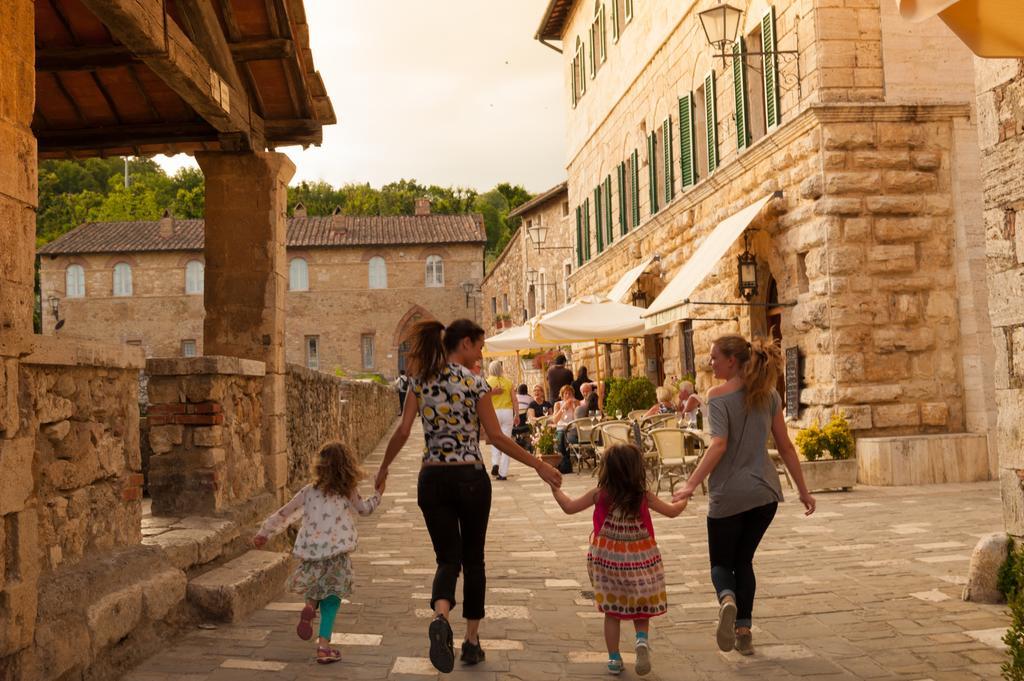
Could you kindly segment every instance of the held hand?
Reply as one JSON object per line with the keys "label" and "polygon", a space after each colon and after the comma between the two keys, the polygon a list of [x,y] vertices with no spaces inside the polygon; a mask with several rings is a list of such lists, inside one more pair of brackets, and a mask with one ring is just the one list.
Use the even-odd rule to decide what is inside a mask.
{"label": "held hand", "polygon": [[674,493],[672,497],[673,502],[688,501],[692,496],[694,492],[694,489],[688,486],[684,486]]}
{"label": "held hand", "polygon": [[267,538],[261,535],[256,534],[252,539],[251,542],[256,549],[260,549],[267,544]]}
{"label": "held hand", "polygon": [[383,493],[386,483],[388,472],[387,468],[382,466],[378,471],[375,477],[374,488],[379,492]]}
{"label": "held hand", "polygon": [[560,488],[562,481],[562,476],[560,472],[548,463],[542,463],[537,469],[537,473],[540,478],[554,489]]}
{"label": "held hand", "polygon": [[807,491],[800,493],[800,501],[805,507],[805,517],[813,514],[816,508],[816,499]]}
{"label": "held hand", "polygon": [[383,480],[379,482],[375,482],[375,490],[378,495],[383,496],[386,486],[386,480]]}

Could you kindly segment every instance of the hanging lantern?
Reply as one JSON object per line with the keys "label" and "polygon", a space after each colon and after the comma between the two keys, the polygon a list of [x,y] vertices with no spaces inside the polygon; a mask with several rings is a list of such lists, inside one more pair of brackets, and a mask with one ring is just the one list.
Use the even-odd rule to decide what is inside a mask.
{"label": "hanging lantern", "polygon": [[756,258],[749,250],[749,236],[745,232],[744,237],[744,252],[738,256],[738,271],[739,289],[741,294],[745,300],[749,301],[756,296],[758,292],[757,273],[757,263]]}

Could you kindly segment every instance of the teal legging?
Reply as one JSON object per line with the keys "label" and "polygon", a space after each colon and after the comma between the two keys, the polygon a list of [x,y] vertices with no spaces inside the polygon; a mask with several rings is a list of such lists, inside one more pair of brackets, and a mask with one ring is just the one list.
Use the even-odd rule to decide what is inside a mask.
{"label": "teal legging", "polygon": [[332,634],[334,622],[341,603],[340,598],[334,594],[319,602],[319,606],[321,617],[319,628],[319,637],[330,640]]}

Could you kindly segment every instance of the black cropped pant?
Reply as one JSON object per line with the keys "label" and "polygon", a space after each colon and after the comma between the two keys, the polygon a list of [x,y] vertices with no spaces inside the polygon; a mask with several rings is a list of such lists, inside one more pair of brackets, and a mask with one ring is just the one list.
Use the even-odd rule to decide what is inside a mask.
{"label": "black cropped pant", "polygon": [[778,502],[754,508],[735,515],[721,518],[707,518],[707,527],[712,581],[719,599],[728,594],[735,598],[737,607],[736,626],[751,627],[753,605],[756,589],[756,581],[753,565],[753,557],[760,542],[776,514]]}
{"label": "black cropped pant", "polygon": [[473,465],[447,465],[425,466],[420,471],[417,490],[418,500],[434,549],[437,563],[430,604],[433,610],[436,600],[448,600],[453,608],[456,604],[455,591],[459,573],[463,572],[463,615],[466,620],[483,619],[486,585],[484,557],[486,534],[491,502],[491,480],[481,464]]}

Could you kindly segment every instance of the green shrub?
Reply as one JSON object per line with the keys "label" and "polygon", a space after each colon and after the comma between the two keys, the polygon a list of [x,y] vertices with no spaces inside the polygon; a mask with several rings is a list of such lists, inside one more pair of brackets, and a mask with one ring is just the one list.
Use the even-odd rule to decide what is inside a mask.
{"label": "green shrub", "polygon": [[999,570],[997,585],[999,590],[1007,599],[1011,616],[1011,624],[1001,640],[1007,645],[1007,660],[1001,665],[1002,677],[1008,681],[1024,681],[1024,589],[1020,588],[1024,585],[1024,551],[1015,547],[1012,539],[1008,537],[1008,556]]}
{"label": "green shrub", "polygon": [[800,430],[795,437],[795,443],[806,460],[813,461],[827,457],[838,460],[853,458],[855,454],[855,440],[844,414],[838,412],[833,414],[828,424],[823,429],[816,419],[809,427]]}
{"label": "green shrub", "polygon": [[604,411],[605,415],[613,415],[620,413],[624,416],[631,411],[639,409],[647,409],[657,401],[655,387],[647,377],[637,377],[619,378],[611,377],[604,380],[605,386]]}

